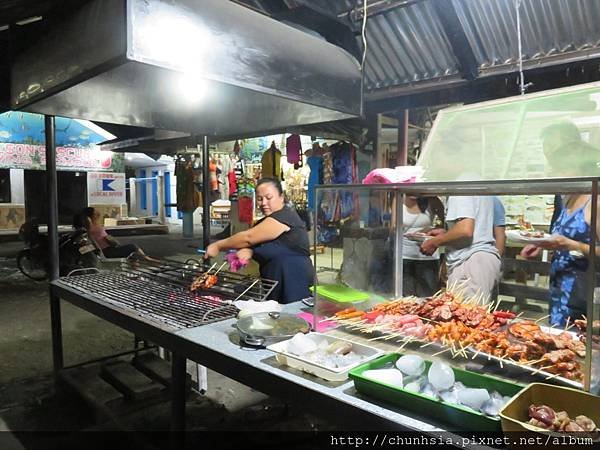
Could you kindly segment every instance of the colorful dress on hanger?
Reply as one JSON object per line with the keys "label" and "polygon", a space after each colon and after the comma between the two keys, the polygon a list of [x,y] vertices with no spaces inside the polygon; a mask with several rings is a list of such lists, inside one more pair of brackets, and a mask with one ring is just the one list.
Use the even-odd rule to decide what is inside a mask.
{"label": "colorful dress on hanger", "polygon": [[302,155],[301,142],[300,136],[296,134],[291,134],[286,140],[286,154],[288,163],[293,164],[299,163],[302,159]]}
{"label": "colorful dress on hanger", "polygon": [[254,218],[254,210],[255,202],[254,204],[255,189],[253,184],[248,180],[243,179],[239,180],[238,189],[238,219],[240,222],[252,225]]}
{"label": "colorful dress on hanger", "polygon": [[210,186],[210,190],[213,191],[218,191],[217,165],[213,162],[209,163]]}
{"label": "colorful dress on hanger", "polygon": [[179,159],[176,163],[175,173],[177,180],[176,188],[177,202],[177,210],[183,212],[192,212],[200,205],[200,197],[194,185],[194,174],[192,161],[184,159]]}
{"label": "colorful dress on hanger", "polygon": [[[343,142],[339,142],[330,146],[332,157],[332,165],[333,171],[332,184],[350,184],[358,182],[355,149],[351,144]],[[336,209],[334,213],[334,220],[339,220],[347,218],[358,213],[357,204],[357,195],[353,192],[346,191],[340,193],[337,200]]]}
{"label": "colorful dress on hanger", "polygon": [[265,151],[261,159],[262,173],[263,177],[273,177],[281,180],[281,153],[279,149],[278,150],[274,143],[273,143],[269,149]]}
{"label": "colorful dress on hanger", "polygon": [[[588,258],[574,256],[567,250],[558,250],[553,253],[550,274],[550,324],[558,326],[564,326],[570,316],[571,322],[586,314],[586,294],[587,280],[586,273],[589,263]],[[554,222],[551,233],[562,235],[570,239],[588,244],[590,243],[590,226],[585,219],[585,210],[590,200],[570,214],[567,208],[562,208],[558,219]]]}
{"label": "colorful dress on hanger", "polygon": [[312,211],[314,207],[315,193],[315,186],[319,184],[323,184],[323,160],[322,156],[311,156],[307,158],[307,163],[310,169],[310,173],[308,181],[308,193],[307,191],[308,209]]}
{"label": "colorful dress on hanger", "polygon": [[229,174],[232,170],[232,166],[231,161],[229,156],[225,155],[225,156],[221,158],[221,181],[223,181],[219,184],[220,198],[223,200],[229,200],[229,187],[230,185]]}
{"label": "colorful dress on hanger", "polygon": [[229,178],[229,184],[230,200],[234,201],[238,199],[237,190],[238,192],[238,182],[244,175],[244,165],[243,160],[239,159],[232,161],[233,170],[229,172],[228,176]]}

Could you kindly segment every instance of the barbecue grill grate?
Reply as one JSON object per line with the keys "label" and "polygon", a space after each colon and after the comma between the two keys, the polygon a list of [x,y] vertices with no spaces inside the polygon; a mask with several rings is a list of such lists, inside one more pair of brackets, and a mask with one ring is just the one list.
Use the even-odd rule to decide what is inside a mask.
{"label": "barbecue grill grate", "polygon": [[[223,271],[217,273],[218,281],[212,288],[190,292],[189,288],[192,281],[196,276],[209,268],[207,264],[194,260],[183,263],[167,260],[128,259],[122,266],[122,272],[102,272],[91,274],[60,278],[61,283],[110,304],[134,310],[137,314],[150,320],[160,322],[176,328],[189,328],[233,317],[237,314],[237,308],[230,303],[231,299],[264,301],[278,282],[262,279],[256,279],[239,274]],[[214,268],[210,273],[216,273]]]}

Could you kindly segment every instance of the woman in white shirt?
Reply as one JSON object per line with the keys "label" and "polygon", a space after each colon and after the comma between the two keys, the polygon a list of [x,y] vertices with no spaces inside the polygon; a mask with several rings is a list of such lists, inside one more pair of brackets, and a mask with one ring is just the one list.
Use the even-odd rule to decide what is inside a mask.
{"label": "woman in white shirt", "polygon": [[[419,297],[429,297],[439,290],[439,250],[430,256],[424,255],[420,250],[421,243],[404,237],[402,240],[403,244],[402,252],[403,264],[403,296],[413,295]],[[432,228],[434,215],[431,207],[434,199],[421,198],[406,195],[403,207],[403,234],[425,232]]]}

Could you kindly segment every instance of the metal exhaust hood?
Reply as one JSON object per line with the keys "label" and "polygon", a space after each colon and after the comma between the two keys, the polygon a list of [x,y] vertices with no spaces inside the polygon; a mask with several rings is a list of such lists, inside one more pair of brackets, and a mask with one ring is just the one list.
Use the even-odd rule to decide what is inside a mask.
{"label": "metal exhaust hood", "polygon": [[80,9],[72,18],[14,61],[12,69],[11,99],[13,108],[40,113],[128,125],[211,135],[229,136],[357,117],[362,113],[361,75],[358,63],[350,54],[338,47],[226,0],[93,0]]}

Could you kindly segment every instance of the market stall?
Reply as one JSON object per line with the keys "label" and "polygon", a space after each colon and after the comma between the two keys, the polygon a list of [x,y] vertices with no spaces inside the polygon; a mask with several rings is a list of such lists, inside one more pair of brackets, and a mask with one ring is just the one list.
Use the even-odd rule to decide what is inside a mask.
{"label": "market stall", "polygon": [[[122,1],[93,1],[80,10],[78,19],[15,61],[12,106],[39,112],[134,125],[186,131],[202,135],[205,206],[205,234],[208,230],[209,167],[208,136],[231,136],[283,128],[301,123],[313,123],[355,116],[361,113],[360,74],[358,63],[345,52],[318,39],[238,7],[231,2],[207,1],[199,12],[190,0],[175,4],[158,1]],[[231,274],[193,263],[175,267],[164,262],[140,272],[139,266],[116,280],[98,284],[107,274],[91,274],[72,279],[57,279],[56,266],[57,248],[53,248],[55,264],[51,287],[51,303],[54,367],[57,372],[64,369],[61,337],[60,298],[172,351],[172,429],[183,428],[185,358],[190,358],[249,385],[285,398],[311,400],[320,411],[343,411],[358,419],[366,418],[395,427],[433,433],[450,429],[447,421],[432,418],[426,408],[415,413],[357,394],[349,381],[334,385],[282,367],[268,350],[242,351],[231,329],[236,311],[229,303],[246,296],[256,300],[266,298],[265,290],[246,280],[229,281]],[[333,320],[345,328],[334,331],[354,342],[365,341],[365,316],[379,304],[402,296],[402,229],[391,225],[402,223],[401,196],[407,193],[426,195],[474,195],[584,193],[592,195],[592,229],[596,229],[598,179],[560,180],[560,187],[550,190],[548,183],[474,183],[456,182],[374,187],[332,183],[356,182],[351,152],[343,142],[335,151],[347,162],[345,171],[334,171],[328,185],[316,194],[317,213],[315,243],[324,239],[316,233],[323,231],[357,249],[361,238],[369,253],[353,252],[360,260],[342,258],[347,280],[366,270],[374,277],[366,280],[366,297],[325,301],[316,283],[314,328],[323,320]],[[425,343],[405,330],[381,330],[394,344],[376,343],[385,352],[429,345],[429,357],[447,354],[446,367],[475,347],[475,353],[487,353],[473,341],[444,342],[433,339]],[[593,371],[596,308],[592,302],[595,272],[590,268],[587,287],[588,311],[585,327],[585,355],[576,378],[586,391],[594,389],[597,378]],[[362,233],[363,223],[371,227],[370,202],[359,201],[361,190],[374,191],[366,197],[396,196],[396,202],[380,202],[381,206],[395,204],[394,221],[383,219],[376,225],[388,233]],[[50,199],[50,225],[56,226],[55,136],[53,118],[48,116],[45,123]],[[485,142],[517,141],[519,134],[487,133],[464,126],[466,137],[486,135]],[[514,154],[484,166],[485,180],[497,179],[499,167],[511,167]],[[459,179],[460,173],[447,174],[439,159],[426,153],[446,181]],[[134,298],[131,288],[152,285],[156,296],[142,294],[142,300]],[[441,321],[415,308],[422,333],[426,321]],[[496,388],[503,398],[514,393],[516,377],[508,377],[514,389]],[[491,111],[496,124],[499,115],[512,121],[514,111]],[[344,301],[354,304],[348,315],[335,316]],[[463,129],[452,120],[445,124],[447,135]],[[527,366],[523,361],[507,358],[498,365]],[[235,33],[221,20],[224,16],[238,25]],[[89,47],[95,42],[105,42],[100,53]],[[531,375],[548,376],[539,364]],[[494,325],[497,316],[485,308],[481,322],[491,314]],[[305,57],[319,49],[320,58],[312,60]],[[377,250],[384,250],[388,260],[379,257]],[[596,237],[592,232],[590,246],[595,247]],[[502,326],[516,318],[507,316]],[[552,377],[556,382],[565,370]],[[529,112],[520,108],[521,118]],[[297,314],[293,306],[284,309]],[[277,175],[276,163],[270,168]],[[354,373],[355,380],[365,373]],[[192,291],[201,291],[197,299]]]}

